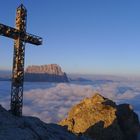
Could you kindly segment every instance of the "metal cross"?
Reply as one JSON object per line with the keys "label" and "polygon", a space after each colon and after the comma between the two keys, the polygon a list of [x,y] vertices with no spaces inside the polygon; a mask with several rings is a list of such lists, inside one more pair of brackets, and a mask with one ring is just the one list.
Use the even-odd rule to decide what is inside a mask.
{"label": "metal cross", "polygon": [[42,38],[28,33],[26,31],[27,13],[27,11],[25,7],[24,7],[22,3],[17,9],[16,14],[16,28],[14,28],[1,24],[0,25],[0,35],[14,39],[14,45],[13,64],[12,76],[11,93],[11,113],[17,116],[22,116],[23,97],[23,92],[24,74],[24,67],[25,49],[25,43],[28,43],[36,45],[41,45],[42,43]]}

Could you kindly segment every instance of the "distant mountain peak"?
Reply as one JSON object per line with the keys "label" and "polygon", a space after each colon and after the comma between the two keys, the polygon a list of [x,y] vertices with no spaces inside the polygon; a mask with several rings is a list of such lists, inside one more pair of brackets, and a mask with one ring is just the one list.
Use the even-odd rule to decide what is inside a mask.
{"label": "distant mountain peak", "polygon": [[64,73],[59,65],[55,64],[49,64],[47,65],[32,65],[27,67],[25,72],[28,73],[45,73],[50,74],[63,75]]}
{"label": "distant mountain peak", "polygon": [[62,71],[61,67],[57,64],[49,64],[47,65],[32,65],[27,67],[25,71],[25,81],[35,81],[50,82],[68,82],[68,79],[66,73]]}

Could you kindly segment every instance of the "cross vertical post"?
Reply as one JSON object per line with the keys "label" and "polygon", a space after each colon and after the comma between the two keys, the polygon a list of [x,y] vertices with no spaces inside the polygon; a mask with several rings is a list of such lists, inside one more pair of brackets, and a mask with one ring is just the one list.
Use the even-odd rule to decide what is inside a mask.
{"label": "cross vertical post", "polygon": [[21,38],[25,33],[26,35],[26,22],[27,12],[24,6],[22,4],[21,6],[17,8],[16,17],[16,29],[20,31],[20,33],[16,40],[15,38],[14,45],[13,63],[12,77],[11,94],[11,110],[12,114],[17,115],[15,116],[20,116],[22,115],[23,97],[23,91],[24,73],[24,64],[25,46],[25,42],[21,40]]}

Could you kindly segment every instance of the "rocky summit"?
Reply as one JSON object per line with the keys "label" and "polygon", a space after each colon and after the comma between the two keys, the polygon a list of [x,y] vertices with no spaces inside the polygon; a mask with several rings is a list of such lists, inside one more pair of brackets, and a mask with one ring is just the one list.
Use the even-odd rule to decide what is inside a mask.
{"label": "rocky summit", "polygon": [[47,124],[43,122],[37,118],[33,117],[18,117],[14,116],[3,108],[4,107],[0,106],[0,140],[89,140],[88,138],[84,137],[77,136],[69,132],[63,127],[56,124]]}
{"label": "rocky summit", "polygon": [[83,135],[93,139],[100,140],[137,140],[137,138],[140,128],[140,124],[138,119],[138,115],[134,112],[132,106],[128,104],[126,104],[116,105],[116,103],[98,94],[96,94],[91,98],[87,98],[82,101],[78,104],[71,108],[66,119],[62,120],[59,124],[63,126],[67,126],[67,129],[72,132],[78,135]]}
{"label": "rocky summit", "polygon": [[34,66],[28,66],[25,71],[25,81],[34,82],[68,82],[68,79],[66,73],[62,71],[61,67],[59,65],[55,64],[51,64],[47,65],[43,65],[39,66],[32,65]]}
{"label": "rocky summit", "polygon": [[68,114],[67,118],[63,120],[58,124],[48,124],[43,122],[39,119],[34,117],[17,117],[13,115],[8,111],[1,106],[0,107],[0,140],[57,140],[139,140],[138,136],[140,129],[140,125],[137,114],[133,110],[132,105],[126,104],[116,105],[116,103],[96,93],[92,98],[86,98],[78,104],[72,107]]}

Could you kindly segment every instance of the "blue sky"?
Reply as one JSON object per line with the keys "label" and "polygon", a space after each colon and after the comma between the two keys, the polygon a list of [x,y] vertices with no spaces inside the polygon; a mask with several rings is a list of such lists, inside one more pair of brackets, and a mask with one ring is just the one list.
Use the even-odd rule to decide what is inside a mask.
{"label": "blue sky", "polygon": [[[27,32],[38,35],[43,37],[43,46],[34,46],[26,43],[26,53],[25,66],[30,65],[37,65],[55,63],[59,64],[67,73],[99,74],[122,75],[140,75],[140,7],[140,0],[0,0],[0,23],[6,24],[10,26],[14,26],[15,18],[16,7],[18,7],[21,2],[24,4],[28,11]],[[1,59],[0,68],[1,70],[6,69],[11,69],[12,67],[13,44],[13,40],[0,36],[0,61]]]}

